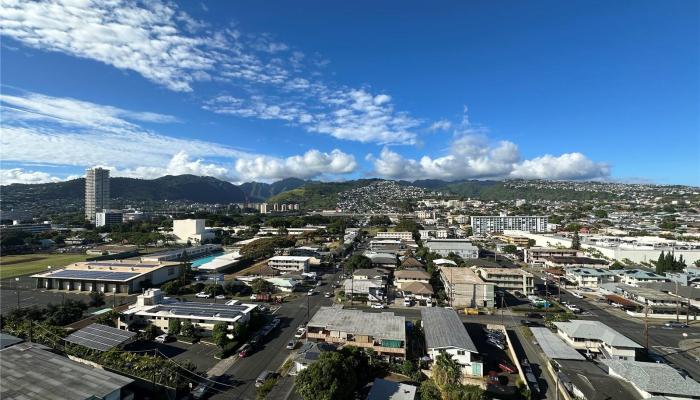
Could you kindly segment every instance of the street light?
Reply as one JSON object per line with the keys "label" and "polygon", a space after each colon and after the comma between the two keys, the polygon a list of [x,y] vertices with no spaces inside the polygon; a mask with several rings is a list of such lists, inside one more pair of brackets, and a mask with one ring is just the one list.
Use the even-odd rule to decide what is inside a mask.
{"label": "street light", "polygon": [[116,296],[117,288],[115,287],[112,288],[113,296],[113,308],[116,308]]}

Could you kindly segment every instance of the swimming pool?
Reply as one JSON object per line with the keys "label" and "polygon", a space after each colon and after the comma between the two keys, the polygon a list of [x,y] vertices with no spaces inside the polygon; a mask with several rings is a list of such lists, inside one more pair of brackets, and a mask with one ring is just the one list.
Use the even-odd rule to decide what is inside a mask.
{"label": "swimming pool", "polygon": [[215,258],[225,253],[221,252],[216,252],[218,253],[214,253],[209,256],[197,259],[193,261],[192,262],[192,268],[197,268],[202,265],[211,261]]}

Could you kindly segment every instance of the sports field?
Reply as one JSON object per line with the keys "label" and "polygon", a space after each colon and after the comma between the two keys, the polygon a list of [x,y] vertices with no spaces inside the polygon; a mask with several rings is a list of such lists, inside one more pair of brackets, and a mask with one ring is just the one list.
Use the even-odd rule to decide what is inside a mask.
{"label": "sports field", "polygon": [[57,267],[62,267],[69,264],[81,261],[85,261],[87,255],[83,254],[27,254],[25,255],[9,255],[0,257],[0,279],[8,278],[40,272],[46,271],[48,266]]}

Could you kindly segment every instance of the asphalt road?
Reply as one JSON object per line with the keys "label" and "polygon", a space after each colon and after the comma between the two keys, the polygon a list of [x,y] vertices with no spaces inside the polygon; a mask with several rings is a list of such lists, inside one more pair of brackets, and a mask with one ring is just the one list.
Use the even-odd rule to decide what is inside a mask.
{"label": "asphalt road", "polygon": [[[670,363],[684,370],[696,381],[700,381],[700,361],[678,347],[679,341],[690,338],[700,338],[700,325],[696,322],[691,322],[691,328],[683,328],[669,329],[662,326],[665,320],[657,319],[649,319],[649,350],[662,356]],[[585,312],[591,313],[580,318],[600,321],[643,346],[646,346],[643,318],[632,318],[620,310],[602,303],[597,302],[593,299],[578,299],[562,289],[561,300],[578,306]],[[675,317],[669,317],[669,321],[676,318]],[[683,336],[684,332],[688,337]]]}
{"label": "asphalt road", "polygon": [[337,278],[337,274],[327,274],[323,277],[324,284],[316,289],[318,294],[311,296],[303,295],[293,301],[283,304],[274,314],[281,320],[280,327],[272,332],[257,351],[245,358],[238,359],[226,372],[220,379],[225,383],[234,385],[236,387],[216,387],[225,391],[211,395],[211,399],[225,399],[230,400],[234,399],[251,400],[255,399],[255,379],[265,370],[276,371],[293,351],[286,348],[287,343],[292,340],[298,326],[304,324],[308,321],[307,316],[312,317],[321,306],[331,306],[333,299],[323,297],[323,293],[327,291],[332,292],[332,287],[327,283],[331,283]]}

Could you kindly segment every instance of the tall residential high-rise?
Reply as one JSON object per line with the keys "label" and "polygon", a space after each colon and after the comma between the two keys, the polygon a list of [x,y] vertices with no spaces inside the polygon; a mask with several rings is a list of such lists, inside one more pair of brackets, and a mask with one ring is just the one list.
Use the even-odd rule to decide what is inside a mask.
{"label": "tall residential high-rise", "polygon": [[109,170],[100,168],[92,168],[86,170],[85,199],[85,213],[86,219],[92,222],[96,222],[96,213],[110,208],[110,193]]}

